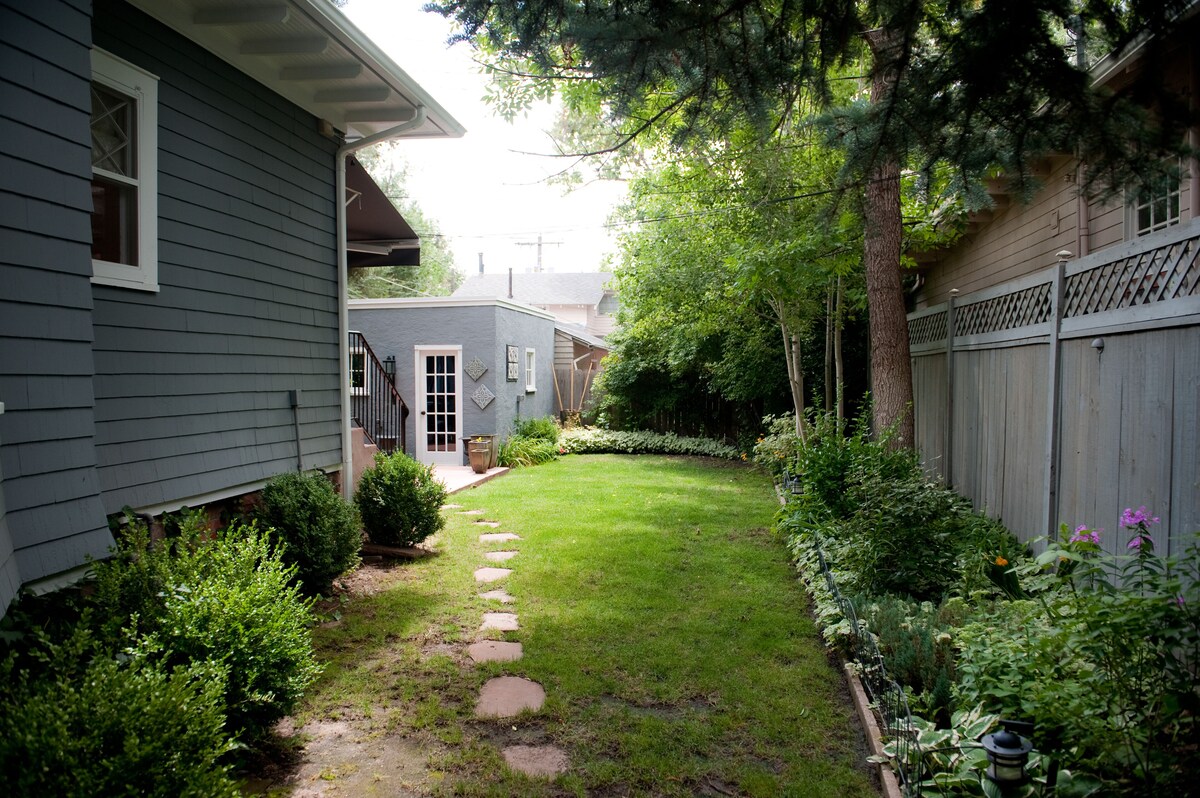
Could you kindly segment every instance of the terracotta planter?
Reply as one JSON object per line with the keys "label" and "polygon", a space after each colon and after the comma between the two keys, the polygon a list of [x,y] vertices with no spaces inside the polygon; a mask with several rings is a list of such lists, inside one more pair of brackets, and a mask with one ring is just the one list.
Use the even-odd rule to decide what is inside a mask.
{"label": "terracotta planter", "polygon": [[476,473],[482,474],[487,472],[490,463],[491,453],[490,447],[487,442],[478,443],[472,442],[468,446],[468,457],[471,468]]}

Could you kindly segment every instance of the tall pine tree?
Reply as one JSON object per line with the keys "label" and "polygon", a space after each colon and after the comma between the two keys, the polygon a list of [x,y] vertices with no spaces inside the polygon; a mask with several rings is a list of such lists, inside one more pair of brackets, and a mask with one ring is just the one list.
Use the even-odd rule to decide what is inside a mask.
{"label": "tall pine tree", "polygon": [[[903,295],[900,286],[900,175],[902,167],[950,163],[969,201],[987,202],[977,187],[980,177],[997,169],[1027,188],[1030,163],[1047,153],[1075,152],[1090,164],[1089,176],[1106,181],[1088,188],[1107,192],[1163,176],[1164,155],[1184,153],[1184,105],[1164,92],[1160,74],[1152,62],[1129,89],[1115,95],[1094,84],[1071,52],[1069,31],[1085,31],[1097,48],[1122,53],[1140,36],[1166,32],[1191,0],[716,0],[700,3],[690,0],[448,0],[428,7],[461,22],[464,35],[519,72],[568,85],[584,81],[597,87],[630,139],[659,125],[676,137],[719,136],[742,118],[769,129],[801,95],[828,109],[831,139],[846,152],[845,186],[864,192],[865,251],[876,428],[898,424],[902,443],[912,442],[912,386]],[[831,81],[840,66],[868,63],[870,100],[834,108]]]}

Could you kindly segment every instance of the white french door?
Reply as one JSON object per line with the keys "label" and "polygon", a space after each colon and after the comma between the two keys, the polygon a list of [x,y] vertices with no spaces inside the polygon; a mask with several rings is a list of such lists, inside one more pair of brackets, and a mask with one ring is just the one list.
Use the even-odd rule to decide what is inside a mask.
{"label": "white french door", "polygon": [[415,351],[416,399],[417,411],[415,449],[418,461],[427,464],[450,465],[463,465],[461,442],[461,402],[459,372],[462,347],[428,347],[416,346]]}

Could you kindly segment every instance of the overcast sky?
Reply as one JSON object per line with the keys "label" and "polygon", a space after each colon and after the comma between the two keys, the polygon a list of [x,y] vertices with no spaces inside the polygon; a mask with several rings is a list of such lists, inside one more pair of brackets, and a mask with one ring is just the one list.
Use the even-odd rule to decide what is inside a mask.
{"label": "overcast sky", "polygon": [[536,262],[538,234],[543,235],[542,262],[547,272],[598,271],[614,242],[604,226],[610,211],[625,192],[621,185],[609,182],[594,183],[565,194],[562,188],[545,184],[544,178],[570,165],[565,159],[520,155],[519,151],[546,153],[554,151],[549,137],[542,132],[552,125],[553,113],[549,106],[539,106],[529,116],[510,125],[492,114],[483,97],[487,79],[473,61],[469,44],[446,45],[452,29],[447,19],[419,10],[426,0],[350,0],[343,9],[347,16],[468,130],[462,139],[401,142],[396,149],[409,165],[409,187],[420,207],[437,222],[451,241],[458,268],[468,275],[477,272],[480,251],[488,273],[531,270]]}

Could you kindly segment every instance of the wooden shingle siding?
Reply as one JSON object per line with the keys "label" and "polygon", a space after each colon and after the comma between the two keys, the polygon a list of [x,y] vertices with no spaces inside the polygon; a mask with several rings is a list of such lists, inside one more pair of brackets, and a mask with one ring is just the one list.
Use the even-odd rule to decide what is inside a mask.
{"label": "wooden shingle siding", "polygon": [[6,407],[0,418],[0,487],[0,612],[7,603],[12,580],[31,581],[77,567],[89,556],[103,556],[112,542],[101,506],[94,444],[91,307],[89,94],[91,29],[90,3],[49,0],[36,3],[0,3],[0,228],[0,400]]}
{"label": "wooden shingle siding", "polygon": [[301,389],[300,423],[305,467],[331,468],[341,463],[333,165],[336,144],[318,134],[316,120],[191,42],[121,3],[97,2],[96,45],[159,76],[159,292],[155,294],[100,286],[95,287],[96,441],[105,510],[164,506],[257,483],[296,467],[295,432],[288,391]]}

